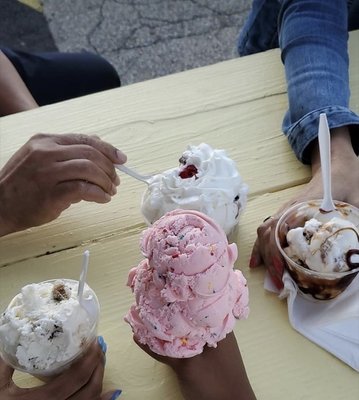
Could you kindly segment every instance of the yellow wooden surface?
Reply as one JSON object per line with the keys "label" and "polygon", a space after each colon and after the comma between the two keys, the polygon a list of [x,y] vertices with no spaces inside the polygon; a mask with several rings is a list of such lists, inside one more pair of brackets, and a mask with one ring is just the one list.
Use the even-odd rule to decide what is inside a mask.
{"label": "yellow wooden surface", "polygon": [[[235,330],[251,381],[259,399],[333,399],[358,400],[359,380],[356,372],[290,328],[285,303],[263,290],[264,270],[248,271],[248,261],[259,223],[295,194],[308,179],[310,171],[296,160],[280,130],[282,117],[286,108],[285,83],[278,50],[226,62],[54,105],[0,119],[0,166],[35,132],[59,133],[72,132],[96,134],[128,153],[128,164],[145,173],[160,171],[175,166],[182,150],[189,144],[208,143],[217,148],[224,148],[235,161],[250,190],[247,208],[241,219],[238,237],[239,257],[236,266],[242,269],[249,282],[251,312],[249,320],[237,322]],[[0,309],[4,308],[13,295],[26,283],[58,277],[78,278],[82,251],[87,247],[91,253],[91,264],[88,281],[98,294],[102,309],[100,331],[109,345],[105,388],[119,387],[123,389],[123,399],[181,399],[174,376],[168,368],[155,362],[133,344],[131,330],[122,320],[134,298],[125,286],[128,270],[139,262],[141,256],[138,246],[140,232],[145,226],[139,210],[144,185],[121,174],[122,183],[118,195],[107,205],[81,203],[72,207],[54,222],[0,239]],[[359,32],[355,32],[350,38],[352,106],[359,113]],[[22,385],[34,384],[33,379],[22,375],[17,378]]]}

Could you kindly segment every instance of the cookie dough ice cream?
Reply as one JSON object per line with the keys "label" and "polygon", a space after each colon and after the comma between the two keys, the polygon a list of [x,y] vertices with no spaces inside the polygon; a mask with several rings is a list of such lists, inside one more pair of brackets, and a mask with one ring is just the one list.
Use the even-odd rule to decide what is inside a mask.
{"label": "cookie dough ice cream", "polygon": [[99,311],[98,301],[93,291],[85,284],[84,299],[92,306],[93,315],[88,313],[79,302],[77,296],[78,282],[70,280],[58,280],[30,284],[23,287],[21,291],[12,301],[0,318],[0,352],[5,361],[16,368],[37,375],[51,375],[58,372],[80,354],[94,338],[96,334],[97,322]]}
{"label": "cookie dough ice cream", "polygon": [[213,149],[207,144],[202,143],[198,146],[191,146],[181,155],[179,167],[168,170],[161,174],[155,175],[148,187],[143,197],[142,212],[147,223],[152,224],[166,213],[176,209],[190,209],[199,211],[211,217],[224,229],[225,233],[229,235],[237,224],[241,213],[246,205],[248,187],[243,181],[233,160],[229,158],[224,150]]}
{"label": "cookie dough ice cream", "polygon": [[233,330],[236,319],[246,318],[249,312],[248,303],[248,291],[246,280],[241,272],[232,268],[237,257],[237,248],[235,244],[229,245],[224,231],[209,217],[196,211],[177,210],[168,213],[143,233],[141,248],[145,259],[129,273],[128,283],[135,295],[135,302],[124,319],[129,323],[140,342],[147,345],[156,353],[176,358],[190,357],[202,352],[205,345],[216,347],[217,343]]}
{"label": "cookie dough ice cream", "polygon": [[334,217],[330,221],[323,223],[314,218],[307,221],[303,227],[298,227],[290,230],[287,234],[287,240],[288,246],[284,249],[287,255],[294,261],[305,267],[318,272],[344,272],[354,268],[359,267],[359,232],[356,226],[349,221]]}

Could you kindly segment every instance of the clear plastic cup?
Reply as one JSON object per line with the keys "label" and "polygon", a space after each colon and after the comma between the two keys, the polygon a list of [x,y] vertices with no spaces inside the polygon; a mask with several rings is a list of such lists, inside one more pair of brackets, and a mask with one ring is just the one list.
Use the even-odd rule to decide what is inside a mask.
{"label": "clear plastic cup", "polygon": [[[47,343],[34,340],[31,344],[32,348],[27,348],[28,354],[35,353],[51,354],[53,349],[55,355],[59,352],[59,357],[52,363],[45,368],[39,367],[35,361],[32,367],[20,362],[19,350],[21,351],[20,337],[24,338],[25,336],[32,337],[33,333],[37,326],[36,320],[31,320],[27,327],[27,331],[22,331],[22,337],[16,328],[16,324],[20,330],[21,323],[14,321],[10,324],[2,324],[0,319],[0,354],[4,361],[15,369],[24,372],[28,373],[46,381],[57,375],[70,366],[76,360],[85,353],[89,346],[95,339],[97,335],[97,328],[99,320],[100,308],[98,299],[94,291],[85,283],[83,299],[85,306],[81,306],[81,311],[77,307],[76,315],[71,313],[71,307],[69,306],[67,312],[68,322],[65,327],[64,317],[59,325],[50,324],[52,330],[50,335],[51,341],[60,331],[64,336],[64,340],[68,341],[68,347],[61,353],[54,348],[59,344],[52,342],[51,345]],[[72,289],[77,295],[78,281],[69,279],[54,279],[49,281],[40,282],[40,284],[49,284],[54,286],[60,282],[64,283]],[[11,301],[3,314],[4,315],[11,309],[16,310],[16,314],[23,319],[20,306],[22,301],[20,292]],[[74,329],[72,332],[67,328],[70,324]],[[81,312],[82,320],[80,317],[79,310]]]}
{"label": "clear plastic cup", "polygon": [[[288,256],[283,249],[288,247],[286,236],[289,230],[299,227],[303,227],[306,221],[312,218],[318,218],[320,211],[321,200],[314,200],[297,204],[285,212],[278,221],[275,232],[275,238],[277,246],[286,263],[287,270],[300,289],[300,293],[309,299],[326,300],[334,298],[345,290],[359,272],[359,268],[343,272],[319,272],[311,270],[297,263]],[[336,201],[334,202],[340,218],[348,220],[358,227],[359,225],[359,209],[349,204],[342,202]]]}

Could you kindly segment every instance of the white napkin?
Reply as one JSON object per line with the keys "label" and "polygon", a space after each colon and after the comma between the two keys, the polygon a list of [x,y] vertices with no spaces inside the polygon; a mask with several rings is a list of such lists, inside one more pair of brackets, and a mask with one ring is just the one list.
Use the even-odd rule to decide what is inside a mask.
{"label": "white napkin", "polygon": [[[298,294],[298,287],[286,271],[283,276],[284,289],[279,295],[280,298],[287,298],[288,312],[290,322],[293,328],[318,345],[322,347],[359,372],[359,273],[357,276],[343,293],[331,300],[321,301],[312,301]],[[273,286],[269,277],[270,276],[266,276],[264,287],[268,290],[279,293]]]}

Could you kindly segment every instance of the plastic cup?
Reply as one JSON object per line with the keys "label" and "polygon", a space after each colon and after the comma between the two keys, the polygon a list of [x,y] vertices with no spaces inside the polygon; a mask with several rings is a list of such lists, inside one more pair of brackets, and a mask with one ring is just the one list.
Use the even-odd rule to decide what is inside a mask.
{"label": "plastic cup", "polygon": [[[359,268],[343,272],[319,272],[311,270],[295,262],[287,255],[283,249],[288,247],[286,236],[288,231],[294,228],[303,227],[306,221],[312,218],[316,218],[320,213],[321,200],[314,200],[306,202],[300,203],[287,210],[281,217],[278,222],[275,231],[275,240],[278,248],[286,263],[287,270],[299,288],[299,293],[312,300],[327,300],[335,298],[345,290],[359,272]],[[349,204],[342,202],[336,201],[334,202],[340,218],[345,219],[351,222],[357,227],[359,226],[359,209]]]}
{"label": "plastic cup", "polygon": [[[28,373],[46,381],[59,374],[85,353],[90,345],[95,339],[97,335],[97,329],[99,318],[100,308],[98,299],[94,291],[85,283],[83,301],[87,303],[84,311],[87,316],[86,324],[82,326],[76,315],[73,316],[72,321],[73,326],[80,332],[75,339],[78,344],[75,344],[68,357],[60,357],[61,359],[57,359],[50,365],[44,369],[35,366],[31,368],[25,366],[21,364],[16,354],[20,345],[19,340],[19,335],[15,333],[16,331],[15,327],[8,328],[0,323],[0,354],[4,361],[15,369],[22,372]],[[63,282],[70,287],[77,295],[78,281],[69,279],[54,279],[49,281],[40,282],[40,284],[50,284],[55,285],[55,283]],[[21,292],[12,299],[4,313],[13,308],[18,306],[22,303],[21,296]],[[33,346],[39,346],[41,351],[41,345],[45,351],[51,351],[48,346],[38,342]],[[32,325],[36,327],[36,321],[32,321]],[[78,326],[76,326],[76,320],[78,320]],[[57,334],[55,330],[53,335]]]}

